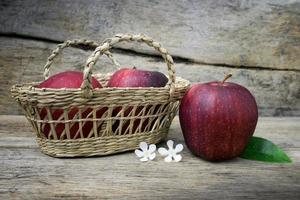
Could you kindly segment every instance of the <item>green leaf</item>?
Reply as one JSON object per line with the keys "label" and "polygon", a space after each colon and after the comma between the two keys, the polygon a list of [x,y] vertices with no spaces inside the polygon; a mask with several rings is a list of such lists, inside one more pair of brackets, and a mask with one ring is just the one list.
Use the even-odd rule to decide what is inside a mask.
{"label": "green leaf", "polygon": [[250,140],[246,147],[244,151],[240,157],[245,159],[263,161],[268,162],[287,163],[291,163],[292,161],[280,148],[270,141],[266,139],[258,137],[253,136]]}

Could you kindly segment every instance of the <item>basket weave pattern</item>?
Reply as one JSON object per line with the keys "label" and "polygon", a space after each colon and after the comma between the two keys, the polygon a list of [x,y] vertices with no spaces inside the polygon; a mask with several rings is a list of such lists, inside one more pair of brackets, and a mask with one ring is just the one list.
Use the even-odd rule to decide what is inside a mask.
{"label": "basket weave pattern", "polygon": [[[53,60],[63,48],[74,45],[86,45],[94,47],[98,46],[87,61],[84,70],[83,82],[80,89],[43,89],[34,87],[39,83],[18,84],[13,86],[11,91],[13,96],[21,106],[25,112],[26,117],[32,125],[37,135],[37,141],[43,152],[51,156],[58,157],[70,157],[83,156],[106,155],[125,151],[135,149],[142,140],[148,143],[157,143],[166,137],[172,121],[178,110],[179,102],[189,85],[188,81],[178,77],[175,78],[175,74],[172,57],[168,53],[161,45],[150,38],[143,35],[120,34],[108,39],[107,39],[100,45],[95,42],[87,40],[79,40],[67,41],[57,47],[50,56],[44,68],[44,75],[46,80],[49,75],[49,70]],[[135,41],[145,43],[159,52],[162,56],[167,64],[169,75],[169,82],[165,87],[159,88],[108,88],[106,86],[111,74],[94,74],[93,76],[102,84],[103,88],[99,88],[93,89],[91,85],[92,73],[93,68],[100,56],[104,54],[110,58],[114,64],[118,65],[118,63],[109,51],[116,43]]]}

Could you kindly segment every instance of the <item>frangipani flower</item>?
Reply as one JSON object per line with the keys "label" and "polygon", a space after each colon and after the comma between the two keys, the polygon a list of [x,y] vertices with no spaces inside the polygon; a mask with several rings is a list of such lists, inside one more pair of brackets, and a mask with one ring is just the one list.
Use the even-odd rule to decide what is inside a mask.
{"label": "frangipani flower", "polygon": [[167,162],[171,162],[173,159],[176,163],[177,162],[181,161],[182,157],[180,154],[177,154],[183,150],[183,145],[181,144],[177,144],[175,148],[173,148],[174,142],[172,140],[168,140],[167,142],[168,150],[167,149],[162,147],[158,149],[158,152],[163,156],[165,156],[164,161]]}
{"label": "frangipani flower", "polygon": [[139,146],[141,150],[137,149],[136,148],[135,153],[140,159],[140,161],[146,162],[144,161],[153,160],[156,156],[156,152],[155,154],[156,149],[156,145],[152,144],[148,146],[146,142],[141,142],[139,145]]}

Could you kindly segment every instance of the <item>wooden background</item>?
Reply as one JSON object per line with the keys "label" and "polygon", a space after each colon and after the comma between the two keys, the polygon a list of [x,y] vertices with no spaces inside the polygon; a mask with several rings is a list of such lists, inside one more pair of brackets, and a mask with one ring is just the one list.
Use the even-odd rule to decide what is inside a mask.
{"label": "wooden background", "polygon": [[[203,82],[221,80],[225,74],[232,72],[234,76],[231,80],[247,87],[256,97],[261,116],[300,116],[300,1],[273,0],[243,0],[220,1],[199,0],[179,1],[113,0],[107,1],[86,0],[66,1],[34,0],[0,0],[0,114],[21,114],[20,110],[9,96],[9,88],[16,83],[42,80],[42,69],[47,57],[56,44],[68,39],[82,38],[93,39],[99,42],[117,33],[144,33],[161,42],[175,58],[177,74],[193,82]],[[121,64],[145,69],[166,71],[165,65],[157,54],[144,46],[122,44],[116,48],[114,52]],[[77,48],[69,48],[59,57],[51,70],[53,73],[69,69],[81,70],[86,59],[91,52]],[[98,63],[96,71],[107,72],[117,69],[104,59]]]}

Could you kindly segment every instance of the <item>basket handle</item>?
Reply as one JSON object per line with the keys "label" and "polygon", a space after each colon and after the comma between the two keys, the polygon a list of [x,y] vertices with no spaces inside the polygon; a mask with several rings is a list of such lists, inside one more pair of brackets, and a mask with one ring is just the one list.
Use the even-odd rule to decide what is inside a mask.
{"label": "basket handle", "polygon": [[[64,48],[69,47],[73,45],[84,45],[96,48],[97,47],[99,46],[99,43],[96,42],[91,40],[81,39],[76,39],[74,40],[68,40],[62,43],[57,45],[57,48],[52,51],[51,55],[47,58],[47,62],[44,67],[44,71],[43,75],[45,80],[49,77],[50,66],[51,66],[54,60],[54,59]],[[119,66],[121,65],[117,62],[109,51],[105,51],[104,53],[115,65]]]}
{"label": "basket handle", "polygon": [[85,98],[89,98],[93,95],[91,81],[92,69],[93,67],[96,63],[101,55],[104,54],[116,44],[124,41],[129,42],[133,41],[142,42],[146,43],[148,46],[152,47],[161,54],[167,64],[169,77],[169,81],[168,85],[170,89],[170,97],[171,99],[173,95],[175,90],[175,74],[174,63],[172,58],[165,48],[162,47],[160,43],[156,42],[151,38],[142,34],[135,35],[129,34],[118,34],[114,36],[114,37],[106,39],[101,45],[97,47],[90,57],[88,59],[85,66],[84,71],[84,75],[83,82],[81,86],[81,88],[83,91],[83,95]]}

